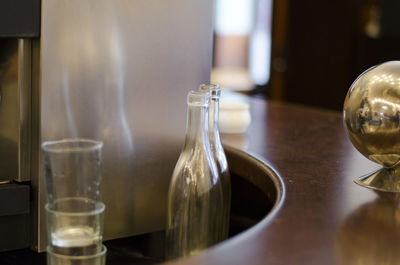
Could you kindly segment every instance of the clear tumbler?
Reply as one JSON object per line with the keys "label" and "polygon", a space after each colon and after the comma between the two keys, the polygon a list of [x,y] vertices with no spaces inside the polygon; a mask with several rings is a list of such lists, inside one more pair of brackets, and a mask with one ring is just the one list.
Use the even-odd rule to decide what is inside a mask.
{"label": "clear tumbler", "polygon": [[79,197],[87,198],[96,201],[100,201],[101,197],[100,189],[101,185],[101,156],[102,142],[86,139],[64,139],[66,140],[44,142],[42,146],[44,158],[44,165],[47,195],[47,199],[48,203],[53,203],[60,199]]}
{"label": "clear tumbler", "polygon": [[88,255],[74,256],[63,255],[53,252],[53,251],[49,246],[47,249],[47,265],[105,265],[106,263],[106,254],[107,250],[105,246],[103,245],[101,249],[98,253],[92,255]]}
{"label": "clear tumbler", "polygon": [[92,255],[101,251],[104,213],[105,206],[103,203],[94,201],[86,198],[68,198],[58,200],[55,202],[46,204],[47,230],[49,246],[53,252],[64,255],[74,256],[87,255]]}
{"label": "clear tumbler", "polygon": [[96,254],[101,251],[102,241],[104,212],[105,206],[100,200],[101,196],[101,149],[103,144],[97,141],[85,139],[66,139],[58,141],[46,142],[42,144],[47,195],[48,202],[45,207],[47,218],[48,244],[52,252],[62,255],[73,255],[75,256]]}

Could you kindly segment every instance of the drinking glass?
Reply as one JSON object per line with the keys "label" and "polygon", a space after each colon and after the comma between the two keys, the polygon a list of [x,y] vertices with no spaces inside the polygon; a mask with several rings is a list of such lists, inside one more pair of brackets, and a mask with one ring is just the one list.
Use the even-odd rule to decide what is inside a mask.
{"label": "drinking glass", "polygon": [[94,201],[100,201],[101,195],[100,191],[101,181],[101,151],[103,143],[98,141],[76,138],[78,139],[67,139],[55,141],[44,142],[42,145],[47,195],[47,202],[52,203],[60,199],[75,197],[81,197],[90,199]]}
{"label": "drinking glass", "polygon": [[101,251],[102,241],[104,213],[105,206],[103,203],[94,201],[86,198],[70,198],[60,199],[55,202],[46,204],[47,227],[48,241],[49,246],[53,252],[64,255],[74,256],[95,254]]}
{"label": "drinking glass", "polygon": [[48,239],[49,248],[53,253],[70,256],[78,256],[93,255],[101,251],[102,242],[104,213],[105,205],[100,201],[101,195],[100,191],[101,181],[101,153],[102,143],[97,141],[86,139],[67,139],[58,141],[44,142],[42,146],[44,159],[44,168],[48,203],[44,206],[46,210]]}
{"label": "drinking glass", "polygon": [[103,244],[101,250],[101,251],[95,254],[91,255],[72,256],[68,255],[63,255],[53,252],[53,251],[50,246],[47,249],[47,265],[105,265],[106,263],[106,255],[107,249]]}

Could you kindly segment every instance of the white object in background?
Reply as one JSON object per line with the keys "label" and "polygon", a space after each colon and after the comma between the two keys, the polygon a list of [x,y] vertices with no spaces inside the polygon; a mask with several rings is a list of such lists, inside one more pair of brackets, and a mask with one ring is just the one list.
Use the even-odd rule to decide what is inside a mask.
{"label": "white object in background", "polygon": [[230,90],[237,91],[248,91],[254,88],[254,84],[252,80],[248,70],[244,68],[240,68],[220,67],[217,68],[213,67],[211,74],[211,84],[218,84],[223,87]]}
{"label": "white object in background", "polygon": [[258,0],[256,8],[255,23],[250,39],[249,56],[249,69],[251,77],[255,84],[260,85],[266,85],[268,82],[270,77],[271,45],[271,32],[272,10],[272,0]]}
{"label": "white object in background", "polygon": [[217,35],[222,35],[245,36],[249,34],[253,27],[253,17],[255,5],[255,0],[216,0],[215,3],[215,31]]}
{"label": "white object in background", "polygon": [[271,42],[271,37],[270,33],[261,31],[262,30],[256,30],[253,34],[250,41],[249,58],[249,67],[250,75],[255,84],[259,85],[263,85],[267,84],[270,78]]}
{"label": "white object in background", "polygon": [[219,128],[221,133],[245,133],[251,121],[251,117],[249,108],[249,104],[246,102],[220,102],[219,115]]}

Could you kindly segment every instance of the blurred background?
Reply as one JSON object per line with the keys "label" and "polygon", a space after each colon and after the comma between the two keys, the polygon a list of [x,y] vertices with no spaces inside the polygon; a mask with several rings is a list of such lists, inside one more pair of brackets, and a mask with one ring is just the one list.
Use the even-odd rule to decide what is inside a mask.
{"label": "blurred background", "polygon": [[389,60],[400,60],[400,0],[338,0],[334,1],[320,0],[215,0],[214,27],[214,48],[212,82],[218,83],[224,88],[265,97],[271,100],[278,100],[342,111],[344,99],[348,89],[357,76],[370,67]]}

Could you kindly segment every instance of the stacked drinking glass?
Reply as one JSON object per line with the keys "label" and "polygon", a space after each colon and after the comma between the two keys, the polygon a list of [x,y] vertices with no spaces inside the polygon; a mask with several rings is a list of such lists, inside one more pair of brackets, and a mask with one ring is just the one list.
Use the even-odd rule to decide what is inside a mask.
{"label": "stacked drinking glass", "polygon": [[103,232],[103,221],[105,206],[101,201],[101,156],[102,142],[85,139],[65,139],[65,140],[46,142],[42,144],[47,195],[46,209],[48,242],[47,253],[47,265],[105,265],[106,247],[102,244]]}

